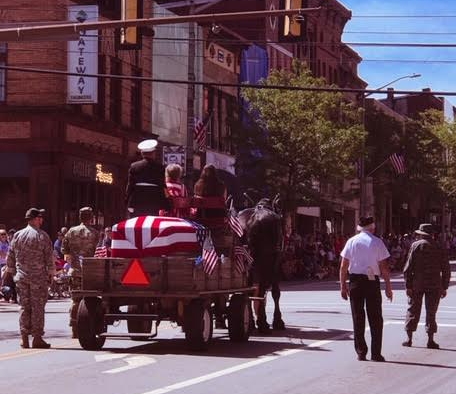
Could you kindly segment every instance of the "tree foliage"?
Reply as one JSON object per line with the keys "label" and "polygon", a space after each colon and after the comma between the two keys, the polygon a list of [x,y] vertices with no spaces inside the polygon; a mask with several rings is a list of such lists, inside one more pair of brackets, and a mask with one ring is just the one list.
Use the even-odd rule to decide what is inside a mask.
{"label": "tree foliage", "polygon": [[431,174],[432,178],[436,181],[444,194],[455,201],[456,194],[456,124],[445,119],[441,111],[433,110],[429,110],[420,115],[420,127],[429,135],[432,142],[428,142],[431,154],[426,159],[429,166],[432,166],[433,170]]}
{"label": "tree foliage", "polygon": [[[266,181],[274,191],[284,194],[291,211],[297,201],[312,194],[312,183],[317,180],[343,177],[354,172],[353,163],[362,152],[364,134],[359,111],[339,93],[314,91],[260,89],[246,88],[241,90],[243,98],[248,102],[250,114],[263,132],[263,139],[255,138],[265,155]],[[326,87],[325,79],[313,77],[308,69],[301,63],[295,61],[291,72],[283,70],[272,71],[269,77],[262,81],[263,85],[279,85],[301,87]]]}

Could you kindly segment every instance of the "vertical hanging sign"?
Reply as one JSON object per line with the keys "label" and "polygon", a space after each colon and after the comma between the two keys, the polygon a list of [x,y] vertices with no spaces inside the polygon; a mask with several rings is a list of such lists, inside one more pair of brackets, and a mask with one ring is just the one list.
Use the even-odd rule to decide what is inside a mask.
{"label": "vertical hanging sign", "polygon": [[[86,77],[85,74],[98,74],[98,30],[92,30],[86,31],[84,30],[79,32],[79,39],[76,41],[68,41],[68,71],[80,75],[68,76],[67,83],[67,103],[77,104],[92,103],[97,103],[98,87],[98,83],[97,78],[91,77]],[[68,17],[69,21],[83,23],[86,21],[98,21],[98,5],[81,5],[79,6],[72,6],[68,7]]]}

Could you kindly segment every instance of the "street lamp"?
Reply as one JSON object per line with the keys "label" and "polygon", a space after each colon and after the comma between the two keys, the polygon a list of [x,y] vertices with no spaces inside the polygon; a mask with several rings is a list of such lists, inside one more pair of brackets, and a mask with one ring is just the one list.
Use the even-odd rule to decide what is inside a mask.
{"label": "street lamp", "polygon": [[[360,216],[365,216],[367,212],[366,211],[366,182],[365,169],[364,148],[363,153],[361,157],[359,162],[360,184]],[[363,108],[362,124],[364,131],[366,127],[366,98],[371,95],[378,91],[382,90],[383,88],[387,87],[396,82],[403,79],[410,79],[417,78],[421,77],[421,74],[413,73],[414,74],[405,75],[395,79],[367,94],[363,94],[362,99],[362,110]]]}

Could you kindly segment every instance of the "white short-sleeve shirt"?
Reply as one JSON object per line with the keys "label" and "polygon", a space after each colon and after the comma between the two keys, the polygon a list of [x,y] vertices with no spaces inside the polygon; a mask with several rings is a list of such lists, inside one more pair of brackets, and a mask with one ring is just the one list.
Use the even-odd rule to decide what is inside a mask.
{"label": "white short-sleeve shirt", "polygon": [[367,275],[370,266],[374,275],[380,275],[380,271],[378,263],[383,260],[387,259],[390,255],[383,241],[368,231],[361,231],[360,233],[350,238],[346,243],[341,253],[341,256],[349,261],[349,273],[354,274],[362,274]]}

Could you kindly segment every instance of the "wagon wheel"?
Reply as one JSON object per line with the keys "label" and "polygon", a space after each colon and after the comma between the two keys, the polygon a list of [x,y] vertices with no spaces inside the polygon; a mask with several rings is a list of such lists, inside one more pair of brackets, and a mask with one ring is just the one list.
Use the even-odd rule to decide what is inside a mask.
{"label": "wagon wheel", "polygon": [[[152,319],[135,319],[133,320],[128,320],[127,323],[128,333],[141,333],[150,334],[152,329]],[[135,314],[149,314],[151,309],[149,304],[143,304],[139,305],[128,305],[128,313]],[[148,340],[150,336],[145,336],[143,337],[131,337],[132,340],[139,341],[144,341]]]}
{"label": "wagon wheel", "polygon": [[212,314],[208,306],[200,299],[194,299],[185,307],[184,318],[184,328],[186,340],[190,349],[199,351],[202,350],[206,350],[212,338],[213,330]]}
{"label": "wagon wheel", "polygon": [[100,350],[104,345],[106,338],[98,335],[106,331],[106,326],[104,322],[104,311],[101,303],[101,299],[97,298],[83,298],[79,304],[77,314],[76,325],[77,335],[81,346],[86,350]]}
{"label": "wagon wheel", "polygon": [[248,341],[250,334],[250,324],[252,317],[252,313],[249,301],[245,295],[241,294],[234,294],[231,298],[229,303],[228,312],[228,328],[229,336],[232,341],[241,342]]}

